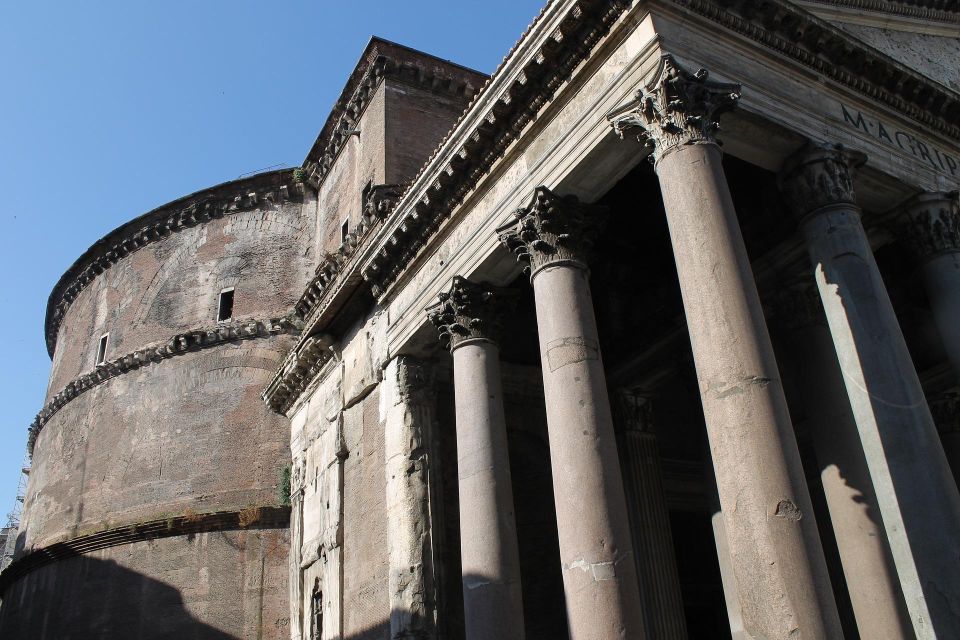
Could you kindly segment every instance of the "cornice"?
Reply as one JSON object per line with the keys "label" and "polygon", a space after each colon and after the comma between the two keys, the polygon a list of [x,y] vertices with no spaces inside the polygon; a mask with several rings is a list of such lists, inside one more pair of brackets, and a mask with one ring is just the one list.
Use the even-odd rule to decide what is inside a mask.
{"label": "cornice", "polygon": [[96,242],[70,267],[53,288],[48,300],[45,324],[46,343],[49,355],[53,356],[60,324],[68,308],[84,288],[99,275],[130,254],[170,235],[208,222],[214,219],[266,205],[276,205],[288,202],[302,202],[304,188],[294,180],[294,170],[286,169],[225,183],[189,195],[157,208],[119,227]]}
{"label": "cornice", "polygon": [[924,76],[787,0],[662,0],[693,12],[781,54],[826,77],[892,109],[932,130],[954,140],[960,140],[960,94]]}
{"label": "cornice", "polygon": [[324,261],[319,270],[327,274],[310,285],[314,288],[301,299],[306,319],[300,344],[292,351],[262,396],[273,411],[286,414],[309,384],[309,371],[319,372],[328,357],[317,361],[317,353],[302,355],[309,338],[320,333],[333,308],[366,280],[376,296],[381,296],[461,200],[473,188],[562,85],[627,7],[627,0],[584,0],[566,2],[561,14],[558,2],[550,3],[537,16],[432,155],[383,223],[373,223],[355,245],[349,242],[343,253]]}
{"label": "cornice", "polygon": [[960,22],[960,4],[955,0],[925,0],[903,1],[879,0],[800,0],[795,4],[806,5],[817,5],[847,9],[860,10],[897,15],[915,19],[948,22]]}
{"label": "cornice", "polygon": [[282,529],[289,526],[290,507],[254,506],[238,511],[223,511],[201,514],[188,514],[148,521],[132,523],[85,535],[37,549],[10,564],[0,575],[0,595],[4,594],[13,583],[41,567],[63,560],[112,547],[164,538],[210,532],[236,530]]}
{"label": "cornice", "polygon": [[37,437],[47,422],[68,403],[85,392],[111,379],[153,363],[188,353],[217,346],[229,342],[268,337],[279,334],[297,334],[300,326],[298,319],[289,317],[282,317],[274,319],[241,321],[221,324],[214,327],[189,331],[176,334],[163,344],[144,348],[97,365],[94,370],[71,381],[47,403],[37,415],[29,428],[28,441],[28,451],[32,457]]}
{"label": "cornice", "polygon": [[299,343],[294,350],[290,352],[281,367],[262,394],[262,399],[271,410],[284,415],[291,409],[312,381],[334,355],[332,348],[332,341],[327,335],[315,335],[307,338]]}
{"label": "cornice", "polygon": [[549,24],[553,29],[535,46],[523,47],[544,25],[549,14],[546,9],[530,28],[491,80],[427,163],[397,207],[397,214],[388,224],[362,270],[363,278],[369,282],[375,296],[381,297],[453,210],[476,185],[566,81],[630,4],[625,0],[585,0],[567,4],[567,11]]}

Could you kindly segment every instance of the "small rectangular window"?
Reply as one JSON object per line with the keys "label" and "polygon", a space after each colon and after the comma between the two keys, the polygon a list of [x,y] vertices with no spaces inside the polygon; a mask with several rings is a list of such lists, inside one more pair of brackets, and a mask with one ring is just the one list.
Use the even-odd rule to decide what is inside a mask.
{"label": "small rectangular window", "polygon": [[349,219],[345,219],[342,223],[340,231],[341,231],[341,243],[345,243],[349,234]]}
{"label": "small rectangular window", "polygon": [[234,288],[230,288],[220,291],[217,318],[218,322],[224,322],[228,321],[232,318],[234,301]]}
{"label": "small rectangular window", "polygon": [[103,363],[105,359],[105,355],[107,346],[109,333],[107,333],[100,337],[97,349],[95,365],[99,365]]}

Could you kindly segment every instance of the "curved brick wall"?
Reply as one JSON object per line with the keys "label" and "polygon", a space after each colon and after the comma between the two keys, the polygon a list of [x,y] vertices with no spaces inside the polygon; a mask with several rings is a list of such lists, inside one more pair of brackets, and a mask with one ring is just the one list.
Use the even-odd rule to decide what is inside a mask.
{"label": "curved brick wall", "polygon": [[[165,606],[174,626],[157,626],[179,637],[271,638],[286,636],[287,531],[284,525],[248,529],[243,519],[222,529],[138,541],[125,534],[142,523],[186,516],[188,520],[214,512],[248,512],[252,507],[278,505],[277,479],[289,460],[287,420],[265,408],[260,395],[294,341],[295,324],[285,320],[313,272],[316,201],[293,181],[291,171],[280,171],[218,186],[171,203],[120,227],[89,249],[56,285],[48,307],[47,332],[53,360],[45,410],[34,424],[33,461],[16,554],[23,564],[54,546],[107,531],[119,532],[109,546],[23,572],[5,587],[3,610],[17,610],[16,616],[0,616],[0,636],[16,635],[16,625],[27,619],[54,633],[70,620],[70,611],[87,611],[91,620],[151,620],[143,593],[149,592]],[[219,326],[216,315],[220,291],[234,287],[233,321]],[[127,637],[89,624],[85,630],[72,630],[71,638]],[[58,583],[57,599],[70,605],[56,615],[45,610],[54,599],[42,596]],[[105,365],[95,366],[98,338],[109,331]]]}

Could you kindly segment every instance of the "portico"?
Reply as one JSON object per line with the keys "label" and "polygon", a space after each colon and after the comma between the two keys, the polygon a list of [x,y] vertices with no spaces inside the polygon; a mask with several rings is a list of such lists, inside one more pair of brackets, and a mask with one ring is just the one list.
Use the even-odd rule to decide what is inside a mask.
{"label": "portico", "polygon": [[[338,266],[375,299],[378,325],[368,331],[372,360],[386,372],[398,358],[413,358],[436,375],[433,455],[457,470],[420,478],[431,522],[460,556],[439,562],[425,583],[438,584],[462,608],[466,638],[521,637],[556,614],[572,639],[701,637],[725,626],[742,638],[948,638],[958,634],[960,599],[955,541],[960,538],[960,499],[943,446],[955,432],[937,427],[931,410],[957,386],[957,173],[947,159],[958,157],[960,102],[932,86],[908,105],[903,83],[923,81],[871,54],[830,49],[812,61],[809,51],[843,35],[784,6],[747,28],[740,4],[712,12],[703,2],[640,4],[556,2],[541,16],[422,170],[367,240]],[[424,600],[413,619],[440,619],[444,614]],[[431,632],[399,620],[392,637]],[[516,472],[533,468],[550,477],[528,485]],[[345,307],[350,297],[333,286],[328,295]],[[713,486],[720,510],[711,523]],[[399,517],[394,527],[418,526]],[[899,85],[883,79],[906,73]]]}

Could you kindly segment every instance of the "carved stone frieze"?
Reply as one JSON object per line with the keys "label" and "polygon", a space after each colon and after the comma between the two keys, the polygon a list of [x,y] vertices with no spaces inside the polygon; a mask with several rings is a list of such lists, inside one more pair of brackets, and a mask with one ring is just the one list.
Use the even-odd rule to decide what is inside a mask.
{"label": "carved stone frieze", "polygon": [[788,331],[795,331],[815,325],[821,325],[826,326],[827,322],[823,309],[821,297],[815,281],[810,276],[803,278],[798,278],[779,287],[773,296],[773,308],[774,318],[777,323]]}
{"label": "carved stone frieze", "polygon": [[281,368],[261,396],[269,408],[278,413],[285,414],[292,407],[303,392],[333,355],[331,338],[324,335],[311,335],[303,341],[289,354]]}
{"label": "carved stone frieze", "polygon": [[295,183],[292,170],[284,170],[214,187],[163,206],[143,216],[141,225],[127,224],[112,232],[89,248],[61,278],[55,286],[48,302],[45,330],[48,352],[52,358],[60,324],[68,308],[82,290],[100,274],[128,255],[167,236],[223,216],[264,206],[271,206],[290,201],[302,202],[303,186]]}
{"label": "carved stone frieze", "polygon": [[672,3],[746,37],[803,65],[817,74],[854,90],[869,100],[882,102],[911,120],[915,120],[954,139],[960,139],[960,95],[855,39],[849,34],[812,14],[789,0],[667,0]]}
{"label": "carved stone frieze", "polygon": [[615,423],[626,431],[632,432],[653,433],[653,404],[650,396],[625,388],[617,388],[611,395],[611,406]]}
{"label": "carved stone frieze", "polygon": [[780,188],[784,195],[784,199],[788,204],[797,218],[801,219],[822,207],[839,204],[857,205],[853,181],[855,170],[866,162],[866,157],[863,153],[848,149],[839,144],[821,144],[811,142],[786,161],[779,177]]}
{"label": "carved stone frieze", "polygon": [[516,291],[493,286],[486,283],[475,283],[456,275],[448,292],[439,293],[439,302],[426,310],[429,320],[437,327],[441,343],[452,351],[464,343],[479,341],[499,343],[502,334],[504,321],[514,308],[519,295]]}
{"label": "carved stone frieze", "polygon": [[912,199],[904,206],[896,224],[897,236],[902,240],[916,260],[921,262],[933,256],[943,253],[960,251],[960,191],[923,193]]}
{"label": "carved stone frieze", "polygon": [[718,118],[721,114],[734,108],[740,97],[740,85],[711,81],[705,68],[692,73],[682,68],[670,54],[664,54],[654,75],[636,94],[634,99],[609,113],[607,117],[616,133],[622,138],[628,135],[635,136],[650,148],[655,162],[676,148],[691,144],[716,143],[715,135],[720,126]]}
{"label": "carved stone frieze", "polygon": [[216,346],[228,342],[266,337],[279,334],[297,334],[300,327],[299,319],[288,317],[274,319],[242,321],[220,324],[212,328],[194,330],[176,334],[163,344],[142,349],[99,364],[94,370],[71,381],[46,404],[29,427],[28,450],[32,456],[35,442],[44,425],[62,408],[79,395],[108,380],[146,365],[187,353]]}
{"label": "carved stone frieze", "polygon": [[510,221],[496,229],[500,241],[517,256],[518,261],[528,263],[531,276],[544,266],[555,264],[568,264],[586,268],[596,240],[607,219],[608,207],[582,203],[574,195],[560,196],[541,185],[536,189],[530,204],[517,210]]}
{"label": "carved stone frieze", "polygon": [[337,277],[356,252],[361,243],[375,226],[386,218],[396,204],[404,189],[403,185],[391,184],[373,185],[362,203],[362,214],[359,222],[343,241],[335,253],[326,254],[321,260],[310,283],[295,306],[296,313],[302,318],[309,320],[311,314],[323,298],[326,290]]}

